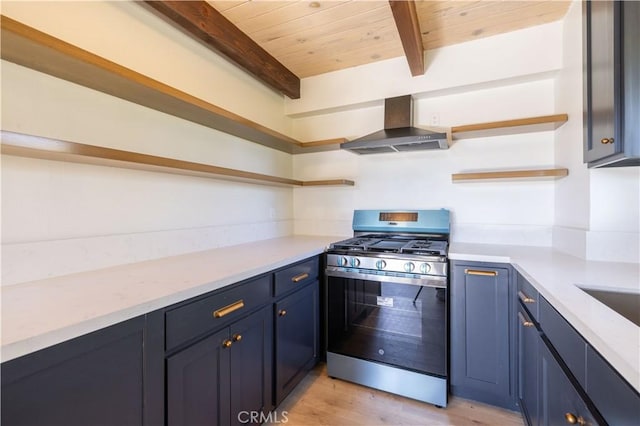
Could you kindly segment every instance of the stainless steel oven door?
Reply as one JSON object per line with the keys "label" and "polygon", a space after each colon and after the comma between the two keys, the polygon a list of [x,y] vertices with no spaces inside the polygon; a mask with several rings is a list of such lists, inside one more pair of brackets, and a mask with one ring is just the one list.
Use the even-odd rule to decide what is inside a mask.
{"label": "stainless steel oven door", "polygon": [[437,287],[396,282],[391,277],[340,272],[327,270],[327,348],[328,352],[394,366],[422,373],[443,377],[447,376],[447,286]]}

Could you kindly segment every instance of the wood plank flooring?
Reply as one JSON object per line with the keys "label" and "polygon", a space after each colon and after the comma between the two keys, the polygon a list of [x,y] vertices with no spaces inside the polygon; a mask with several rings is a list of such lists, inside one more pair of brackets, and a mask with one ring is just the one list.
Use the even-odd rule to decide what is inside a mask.
{"label": "wood plank flooring", "polygon": [[352,425],[465,425],[522,426],[523,422],[519,413],[506,410],[458,398],[450,398],[448,408],[440,409],[432,405],[394,395],[340,380],[332,379],[327,376],[325,364],[320,364],[308,374],[293,392],[277,409],[270,425],[304,426],[327,425],[331,426]]}

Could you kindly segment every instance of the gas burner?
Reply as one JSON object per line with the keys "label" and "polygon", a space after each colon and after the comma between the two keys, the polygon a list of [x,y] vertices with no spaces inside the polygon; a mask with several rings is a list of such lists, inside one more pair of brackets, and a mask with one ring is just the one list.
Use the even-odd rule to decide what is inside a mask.
{"label": "gas burner", "polygon": [[335,243],[329,247],[333,250],[346,250],[351,252],[366,253],[398,253],[435,256],[446,256],[447,252],[447,242],[443,240],[437,240],[429,237],[417,238],[414,236],[387,234],[389,235],[381,235],[377,234],[356,237]]}
{"label": "gas burner", "polygon": [[331,245],[331,248],[336,249],[348,250],[355,251],[367,251],[370,246],[380,241],[380,239],[369,237],[357,237],[335,243]]}
{"label": "gas burner", "polygon": [[445,256],[447,253],[447,244],[445,241],[435,240],[412,240],[401,249],[402,253],[414,254],[431,255]]}

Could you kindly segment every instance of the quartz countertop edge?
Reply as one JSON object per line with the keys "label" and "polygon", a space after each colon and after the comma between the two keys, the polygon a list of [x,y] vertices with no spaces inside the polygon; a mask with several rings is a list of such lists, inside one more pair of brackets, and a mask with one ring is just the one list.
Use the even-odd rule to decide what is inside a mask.
{"label": "quartz countertop edge", "polygon": [[321,253],[330,243],[346,238],[339,236],[292,236],[253,242],[135,263],[6,286],[2,286],[2,330],[1,357],[4,362],[165,307],[285,266]]}
{"label": "quartz countertop edge", "polygon": [[583,291],[577,286],[619,291],[640,292],[640,264],[632,263],[593,261],[583,259],[546,247],[534,247],[464,243],[451,243],[449,250],[449,260],[456,260],[501,263],[509,263],[531,283],[538,291],[583,337],[596,351],[600,353],[634,389],[640,393],[640,328],[633,323]]}

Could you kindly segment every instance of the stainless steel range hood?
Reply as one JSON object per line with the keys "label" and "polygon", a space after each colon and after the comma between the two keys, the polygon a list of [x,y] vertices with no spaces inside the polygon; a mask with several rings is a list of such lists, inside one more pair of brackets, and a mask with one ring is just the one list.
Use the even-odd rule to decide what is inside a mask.
{"label": "stainless steel range hood", "polygon": [[384,129],[349,142],[341,144],[341,148],[360,154],[369,154],[395,152],[416,151],[435,149],[446,149],[450,146],[447,132],[412,127],[412,95],[398,97],[385,99],[385,116]]}

